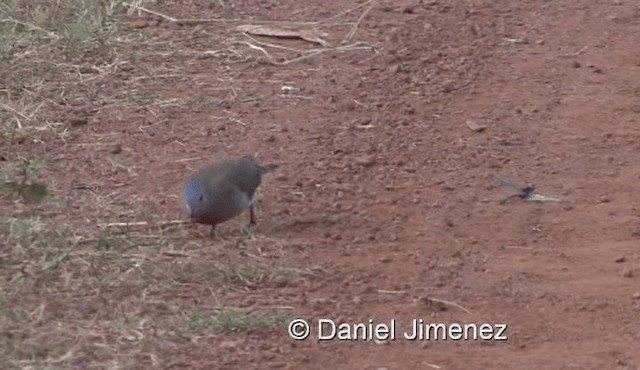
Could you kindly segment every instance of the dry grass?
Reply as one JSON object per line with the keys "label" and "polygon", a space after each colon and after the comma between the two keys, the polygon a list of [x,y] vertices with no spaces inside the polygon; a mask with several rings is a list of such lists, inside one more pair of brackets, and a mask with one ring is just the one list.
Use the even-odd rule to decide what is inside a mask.
{"label": "dry grass", "polygon": [[101,242],[83,243],[73,235],[73,231],[52,227],[39,217],[0,219],[0,236],[6,249],[0,258],[0,278],[4,281],[0,296],[0,362],[20,367],[36,365],[68,367],[107,361],[126,367],[140,364],[141,352],[150,352],[157,361],[169,358],[173,353],[160,350],[169,342],[179,344],[186,339],[284,325],[290,317],[292,306],[261,307],[236,299],[234,307],[224,298],[231,292],[249,293],[253,298],[264,289],[273,289],[290,279],[307,278],[316,274],[312,271],[250,262],[239,264],[227,263],[206,259],[209,248],[189,249],[191,256],[172,258],[163,255],[162,250],[179,248],[185,241],[159,235],[153,248],[145,248],[135,236],[123,235],[111,238],[110,247],[105,249]]}
{"label": "dry grass", "polygon": [[[141,109],[153,113],[153,107],[170,105],[183,106],[184,102],[163,99],[161,92],[167,79],[181,78],[179,70],[165,70],[161,60],[153,71],[141,67],[140,60],[172,55],[169,50],[190,51],[169,42],[149,42],[148,36],[129,28],[122,18],[127,9],[120,1],[61,0],[53,1],[11,0],[0,3],[0,150],[2,156],[0,185],[0,280],[0,361],[4,368],[148,368],[172,362],[172,358],[197,347],[197,338],[225,335],[235,332],[282,325],[293,312],[287,302],[274,301],[273,290],[286,285],[287,281],[317,277],[313,270],[288,267],[282,251],[287,242],[256,237],[241,237],[226,244],[244,249],[249,257],[234,259],[219,259],[226,245],[211,245],[210,241],[195,240],[185,227],[147,228],[141,231],[104,229],[100,235],[90,235],[80,221],[107,219],[104,214],[56,216],[68,201],[57,195],[54,188],[44,204],[30,202],[39,172],[47,166],[47,153],[36,150],[37,146],[13,146],[22,140],[38,144],[47,134],[63,139],[69,134],[70,112],[100,106],[103,112]],[[228,64],[247,58],[226,48],[216,55]],[[82,201],[103,202],[107,195],[98,192]],[[98,209],[109,215],[109,206],[86,203],[87,209]],[[101,86],[108,83],[111,95],[104,95]],[[119,77],[123,71],[127,72],[127,81]],[[132,201],[127,205],[134,208],[137,204]]]}
{"label": "dry grass", "polygon": [[0,112],[3,122],[2,132],[3,136],[31,135],[34,130],[44,130],[57,124],[47,114],[58,105],[90,104],[95,96],[95,82],[106,78],[133,56],[135,45],[140,43],[142,36],[127,29],[126,25],[116,16],[120,6],[117,1],[90,1],[86,0],[44,1],[11,0],[0,3],[0,79],[2,83],[0,93]]}

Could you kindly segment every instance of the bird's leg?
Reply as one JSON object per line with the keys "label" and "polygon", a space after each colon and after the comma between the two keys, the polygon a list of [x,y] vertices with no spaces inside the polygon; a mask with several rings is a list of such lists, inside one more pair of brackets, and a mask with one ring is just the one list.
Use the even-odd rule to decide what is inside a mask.
{"label": "bird's leg", "polygon": [[251,235],[255,234],[257,227],[256,217],[254,207],[252,204],[249,208],[250,220],[248,224],[242,228],[242,233],[244,234]]}
{"label": "bird's leg", "polygon": [[249,208],[250,212],[250,221],[249,225],[254,226],[257,224],[256,219],[254,207],[252,204]]}
{"label": "bird's leg", "polygon": [[217,236],[215,224],[214,223],[211,227],[209,235],[211,238],[215,238]]}

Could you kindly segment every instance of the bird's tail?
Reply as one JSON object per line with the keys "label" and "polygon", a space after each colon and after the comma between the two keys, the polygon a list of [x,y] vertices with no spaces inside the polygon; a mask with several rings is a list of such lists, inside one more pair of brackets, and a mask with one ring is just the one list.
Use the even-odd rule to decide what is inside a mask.
{"label": "bird's tail", "polygon": [[273,171],[280,167],[279,166],[278,164],[266,164],[268,165],[264,165],[260,166],[261,168],[262,173],[265,174]]}

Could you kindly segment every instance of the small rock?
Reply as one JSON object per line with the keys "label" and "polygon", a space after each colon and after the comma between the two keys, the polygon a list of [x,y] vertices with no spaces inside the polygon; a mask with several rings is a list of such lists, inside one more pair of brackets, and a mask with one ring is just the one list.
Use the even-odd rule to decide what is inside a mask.
{"label": "small rock", "polygon": [[388,67],[388,71],[391,73],[396,74],[402,72],[402,68],[400,64],[395,64]]}
{"label": "small rock", "polygon": [[269,142],[275,142],[276,140],[275,136],[273,134],[271,135],[268,137],[267,137],[266,141]]}
{"label": "small rock", "polygon": [[575,68],[579,68],[581,67],[581,63],[577,61],[573,61],[572,67],[573,66]]}
{"label": "small rock", "polygon": [[634,277],[635,273],[636,272],[632,269],[625,269],[623,272],[623,277],[628,278],[630,278]]}
{"label": "small rock", "polygon": [[596,66],[593,64],[589,64],[588,67],[592,69],[593,73],[601,73],[603,72],[601,68]]}
{"label": "small rock", "polygon": [[86,125],[88,122],[87,118],[81,117],[72,117],[74,118],[70,118],[66,121],[73,127],[77,127]]}
{"label": "small rock", "polygon": [[614,263],[622,263],[626,261],[626,258],[623,256],[621,256],[614,259]]}
{"label": "small rock", "polygon": [[442,92],[444,93],[448,93],[452,92],[456,90],[456,86],[454,81],[450,80],[446,80],[442,85]]}
{"label": "small rock", "polygon": [[414,8],[411,6],[405,6],[402,11],[403,13],[408,14],[413,14],[414,12]]}
{"label": "small rock", "polygon": [[219,349],[220,348],[233,348],[237,347],[240,342],[238,341],[224,341],[218,344]]}
{"label": "small rock", "polygon": [[369,167],[375,164],[375,157],[371,155],[364,155],[355,158],[356,163],[357,163],[365,167]]}
{"label": "small rock", "polygon": [[640,299],[640,292],[637,292],[633,294],[632,297],[634,299]]}
{"label": "small rock", "polygon": [[366,117],[361,119],[356,122],[356,127],[365,128],[373,127],[372,126],[372,119],[368,117]]}
{"label": "small rock", "polygon": [[598,203],[609,203],[611,202],[611,198],[610,197],[605,195],[605,196],[600,197],[600,200],[599,198]]}
{"label": "small rock", "polygon": [[142,19],[137,19],[130,22],[131,27],[135,29],[141,29],[145,28],[149,26],[149,24],[146,20]]}
{"label": "small rock", "polygon": [[122,145],[118,143],[112,148],[111,153],[114,154],[118,154],[122,152]]}
{"label": "small rock", "polygon": [[486,126],[479,124],[472,120],[468,119],[465,123],[467,127],[471,130],[475,132],[481,132],[485,130],[486,128]]}

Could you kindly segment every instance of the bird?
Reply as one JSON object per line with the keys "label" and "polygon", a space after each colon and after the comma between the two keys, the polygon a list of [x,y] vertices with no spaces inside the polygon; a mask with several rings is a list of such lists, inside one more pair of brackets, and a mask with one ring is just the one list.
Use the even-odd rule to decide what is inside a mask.
{"label": "bird", "polygon": [[278,168],[278,164],[261,165],[256,158],[250,155],[243,155],[203,166],[190,175],[184,183],[183,196],[183,203],[187,214],[192,222],[211,226],[211,236],[215,236],[215,226],[231,219],[248,209],[250,216],[249,228],[257,225],[254,207],[256,202],[256,191],[261,183],[263,175],[271,172]]}

